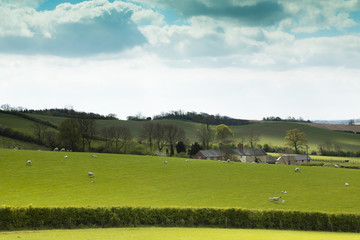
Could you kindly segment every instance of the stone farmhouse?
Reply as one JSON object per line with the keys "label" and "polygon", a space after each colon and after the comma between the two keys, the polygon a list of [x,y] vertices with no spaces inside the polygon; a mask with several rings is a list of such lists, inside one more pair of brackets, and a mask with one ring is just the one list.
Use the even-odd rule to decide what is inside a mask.
{"label": "stone farmhouse", "polygon": [[[237,149],[231,149],[230,152],[230,160],[237,162],[243,162],[254,163],[252,162],[261,163],[267,163],[268,157],[268,156],[264,150],[260,148],[254,149],[243,149],[243,145],[239,144]],[[226,154],[224,150],[200,150],[199,152],[195,154],[194,158],[196,159],[213,160],[227,160],[226,158]]]}
{"label": "stone farmhouse", "polygon": [[276,161],[276,164],[291,165],[305,165],[309,163],[312,163],[312,160],[310,156],[306,155],[290,154],[280,156]]}

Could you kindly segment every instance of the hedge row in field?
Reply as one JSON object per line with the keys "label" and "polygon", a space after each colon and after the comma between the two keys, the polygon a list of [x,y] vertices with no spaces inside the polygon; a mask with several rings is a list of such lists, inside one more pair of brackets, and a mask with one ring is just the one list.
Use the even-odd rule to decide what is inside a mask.
{"label": "hedge row in field", "polygon": [[0,230],[34,229],[67,228],[110,227],[127,227],[148,226],[177,227],[212,227],[276,229],[298,230],[327,231],[360,232],[360,215],[350,214],[332,214],[312,212],[286,211],[275,211],[273,210],[261,211],[238,209],[220,209],[204,208],[200,209],[190,208],[138,208],[124,207],[102,208],[30,208],[14,208],[6,207],[0,209]]}

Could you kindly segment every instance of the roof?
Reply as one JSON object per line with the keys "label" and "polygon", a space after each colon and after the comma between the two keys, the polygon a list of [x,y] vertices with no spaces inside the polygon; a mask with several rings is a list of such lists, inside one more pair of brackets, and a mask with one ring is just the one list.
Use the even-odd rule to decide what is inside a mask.
{"label": "roof", "polygon": [[291,161],[291,160],[295,161],[308,160],[312,160],[312,158],[308,155],[291,154],[290,154],[288,154],[280,156],[277,160],[278,161],[282,158],[284,158]]}
{"label": "roof", "polygon": [[201,153],[206,157],[224,157],[225,155],[225,153],[220,150],[200,150]]}
{"label": "roof", "polygon": [[[265,151],[264,150],[259,148],[260,149],[243,149],[245,150],[234,149],[232,150],[232,154],[243,156],[252,156],[267,155]],[[200,150],[201,153],[206,157],[223,157],[226,155],[223,151],[219,150]]]}

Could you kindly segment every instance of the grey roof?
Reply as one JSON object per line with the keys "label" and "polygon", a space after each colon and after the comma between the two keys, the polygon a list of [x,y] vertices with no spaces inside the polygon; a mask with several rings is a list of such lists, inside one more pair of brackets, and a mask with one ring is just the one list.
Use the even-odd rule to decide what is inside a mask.
{"label": "grey roof", "polygon": [[257,149],[242,149],[244,150],[235,149],[233,150],[234,154],[244,156],[252,156],[267,155],[265,151],[264,150],[260,148],[255,148]]}
{"label": "grey roof", "polygon": [[[267,155],[265,151],[264,150],[259,148],[260,149],[247,149],[241,150],[237,149],[233,149],[233,154],[243,156],[252,156]],[[200,150],[201,153],[206,157],[224,157],[225,155],[225,153],[223,151],[219,150]]]}
{"label": "grey roof", "polygon": [[291,154],[290,154],[288,154],[280,156],[277,160],[279,161],[282,158],[284,158],[288,160],[294,160],[298,161],[305,160],[312,160],[312,158],[308,155]]}
{"label": "grey roof", "polygon": [[201,153],[206,157],[223,157],[225,156],[225,152],[224,154],[221,150],[200,150]]}

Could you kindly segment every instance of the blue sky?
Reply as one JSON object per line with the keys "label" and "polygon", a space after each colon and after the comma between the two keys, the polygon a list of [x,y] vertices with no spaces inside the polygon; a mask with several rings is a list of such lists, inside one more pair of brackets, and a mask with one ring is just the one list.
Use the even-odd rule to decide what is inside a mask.
{"label": "blue sky", "polygon": [[360,81],[360,0],[320,0],[316,1],[276,0],[184,0],[180,1],[160,0],[90,0],[86,1],[78,0],[69,1],[59,0],[0,0],[0,86],[2,90],[0,104],[39,109],[72,106],[77,110],[104,114],[115,113],[120,118],[141,113],[147,117],[172,110],[204,112],[248,119],[261,119],[268,116],[292,117],[308,119],[351,119],[360,117],[358,106]]}

